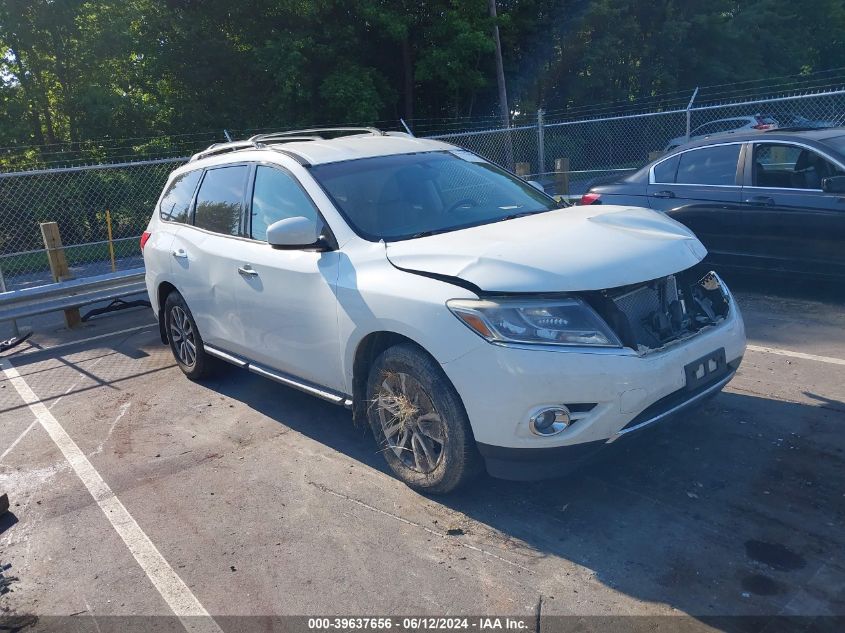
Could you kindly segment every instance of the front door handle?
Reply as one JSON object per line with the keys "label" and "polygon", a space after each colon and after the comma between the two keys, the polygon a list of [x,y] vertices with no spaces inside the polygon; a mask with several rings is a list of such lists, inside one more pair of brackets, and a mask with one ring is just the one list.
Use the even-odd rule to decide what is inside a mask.
{"label": "front door handle", "polygon": [[188,255],[184,248],[180,248],[172,251],[172,256],[175,258],[181,259],[185,259],[189,256]]}
{"label": "front door handle", "polygon": [[674,198],[675,196],[674,192],[673,192],[669,190],[661,190],[663,191],[654,192],[653,197],[658,198]]}
{"label": "front door handle", "polygon": [[748,204],[756,206],[775,206],[775,201],[772,197],[766,196],[754,196],[744,201]]}
{"label": "front door handle", "polygon": [[250,264],[245,264],[238,268],[238,273],[244,276],[258,276],[258,272],[253,269]]}

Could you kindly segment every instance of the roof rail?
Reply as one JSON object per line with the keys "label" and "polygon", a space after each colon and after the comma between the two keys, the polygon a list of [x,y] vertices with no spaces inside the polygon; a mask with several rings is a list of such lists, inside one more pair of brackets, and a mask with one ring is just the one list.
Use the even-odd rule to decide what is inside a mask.
{"label": "roof rail", "polygon": [[278,144],[291,142],[308,141],[323,140],[321,136],[313,135],[281,136],[277,138],[273,135],[268,134],[266,138],[254,141],[259,146],[264,146],[267,144]]}
{"label": "roof rail", "polygon": [[216,155],[248,149],[258,149],[265,148],[267,143],[278,144],[291,142],[323,140],[322,132],[343,132],[351,134],[368,134],[374,136],[382,136],[388,134],[374,127],[326,127],[268,133],[255,135],[246,140],[218,143],[212,144],[206,149],[191,156],[190,162]]}
{"label": "roof rail", "polygon": [[366,133],[375,136],[381,136],[385,133],[374,127],[322,127],[320,128],[313,128],[260,134],[250,137],[249,141],[255,142],[280,141],[292,136],[309,136],[314,137],[309,140],[321,140],[323,137],[319,135],[324,132],[344,132],[352,134],[359,133]]}
{"label": "roof rail", "polygon": [[215,155],[247,149],[253,149],[258,148],[258,144],[251,140],[239,141],[213,144],[206,149],[195,154],[190,158],[189,162],[195,161],[204,158]]}

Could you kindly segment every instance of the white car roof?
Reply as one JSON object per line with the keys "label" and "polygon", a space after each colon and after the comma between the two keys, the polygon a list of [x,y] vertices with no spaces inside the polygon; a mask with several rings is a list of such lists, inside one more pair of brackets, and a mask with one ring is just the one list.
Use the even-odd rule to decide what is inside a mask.
{"label": "white car roof", "polygon": [[311,165],[315,165],[364,158],[401,154],[455,149],[455,146],[439,141],[407,136],[391,135],[376,136],[370,135],[346,136],[334,139],[292,142],[277,146],[287,152],[295,153]]}
{"label": "white car roof", "polygon": [[309,140],[260,139],[254,136],[256,143],[252,140],[213,145],[209,149],[194,155],[185,167],[193,168],[213,164],[224,164],[244,159],[245,153],[277,151],[296,158],[301,163],[316,165],[364,158],[456,149],[453,145],[432,139],[418,138],[402,133],[382,133],[358,134],[326,139],[315,137]]}

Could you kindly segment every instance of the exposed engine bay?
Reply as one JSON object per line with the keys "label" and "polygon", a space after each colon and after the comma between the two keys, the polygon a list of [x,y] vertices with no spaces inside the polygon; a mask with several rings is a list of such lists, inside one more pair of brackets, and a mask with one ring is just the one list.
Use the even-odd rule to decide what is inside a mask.
{"label": "exposed engine bay", "polygon": [[718,324],[728,315],[729,309],[728,295],[717,275],[711,271],[702,277],[701,273],[692,269],[640,284],[587,293],[583,296],[606,321],[625,345],[643,354],[659,349],[670,343],[684,339],[696,334],[701,330]]}

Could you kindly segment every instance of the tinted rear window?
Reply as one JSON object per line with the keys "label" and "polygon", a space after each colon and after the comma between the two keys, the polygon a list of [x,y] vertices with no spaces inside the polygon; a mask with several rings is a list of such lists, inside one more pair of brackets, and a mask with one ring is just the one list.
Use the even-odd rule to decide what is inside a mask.
{"label": "tinted rear window", "polygon": [[676,179],[677,184],[723,185],[736,185],[736,174],[738,158],[741,146],[737,144],[708,147],[694,150],[681,154]]}
{"label": "tinted rear window", "polygon": [[211,169],[207,171],[197,195],[194,225],[200,228],[228,235],[239,235],[242,215],[246,180],[249,167],[245,165],[235,166]]}
{"label": "tinted rear window", "polygon": [[680,155],[677,155],[654,166],[654,179],[655,183],[674,183],[677,169],[679,163]]}
{"label": "tinted rear window", "polygon": [[160,206],[160,216],[163,220],[184,223],[188,222],[190,205],[197,184],[201,175],[201,170],[197,170],[178,175],[171,183],[162,199]]}

